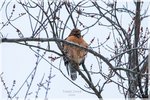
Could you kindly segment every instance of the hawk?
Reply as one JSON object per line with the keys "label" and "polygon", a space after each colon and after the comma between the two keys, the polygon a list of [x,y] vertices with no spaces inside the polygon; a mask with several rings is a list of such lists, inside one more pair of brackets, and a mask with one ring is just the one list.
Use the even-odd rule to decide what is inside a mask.
{"label": "hawk", "polygon": [[[79,69],[79,65],[83,63],[85,59],[86,54],[87,56],[87,51],[84,50],[78,47],[70,45],[64,44],[63,46],[63,50],[65,54],[64,59],[64,63],[67,69],[68,75],[70,75],[72,80],[76,80],[77,76],[77,70],[75,69]],[[80,45],[86,48],[88,48],[88,44],[85,41],[81,35],[81,31],[78,29],[73,29],[69,35],[65,40],[71,42],[75,43],[76,44]]]}

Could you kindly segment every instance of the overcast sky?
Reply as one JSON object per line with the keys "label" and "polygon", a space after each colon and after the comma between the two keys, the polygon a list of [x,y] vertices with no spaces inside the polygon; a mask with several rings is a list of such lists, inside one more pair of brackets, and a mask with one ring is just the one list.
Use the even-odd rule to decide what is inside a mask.
{"label": "overcast sky", "polygon": [[[2,43],[4,44],[0,44],[1,51],[0,53],[1,57],[0,64],[1,68],[0,72],[1,74],[3,72],[2,76],[7,86],[10,89],[14,80],[16,80],[16,84],[14,88],[14,93],[18,90],[28,76],[34,68],[36,64],[37,59],[34,52],[28,47],[13,43]],[[57,70],[44,60],[41,60],[41,61],[37,68],[38,68],[36,74],[33,84],[34,84],[31,89],[33,93],[32,97],[34,98],[35,91],[37,91],[37,85],[41,80],[44,74],[44,79],[48,78],[49,72],[51,67],[52,69],[52,76],[55,75],[55,77],[51,79],[49,95],[49,98],[60,99],[64,98],[66,100],[73,100],[70,98],[78,98],[78,100],[84,98],[88,99],[97,98],[96,96],[85,92],[81,90],[77,87],[75,86],[69,81]],[[110,30],[104,27],[95,26],[95,27],[89,30],[88,34],[85,35],[85,40],[86,40],[88,44],[92,38],[96,37],[95,41],[96,43],[96,39],[100,39],[100,42],[103,43],[106,39],[109,34]],[[105,86],[104,90],[102,93],[103,98],[110,98],[108,99],[117,98],[122,98],[123,96],[116,90],[118,90],[116,85],[112,83]],[[18,28],[22,30],[23,33],[25,33],[24,36],[27,37],[31,35],[31,30],[28,21],[27,16],[23,16],[25,17],[18,19],[18,21],[14,23]],[[18,36],[14,29],[10,26],[8,26],[2,30],[1,31],[5,37],[6,35],[7,37],[8,38],[18,38]],[[98,66],[94,63],[97,59],[90,54],[89,53],[85,62],[89,69],[91,64],[93,64],[93,66]],[[67,76],[66,68],[64,67],[62,59],[61,58],[56,61],[52,62],[55,66],[60,66],[61,63],[61,68]],[[85,83],[83,79],[78,74],[78,79],[74,82],[81,86],[84,87]],[[124,27],[128,27],[128,22],[132,21],[127,17],[129,16],[121,16],[124,17],[122,21]],[[7,97],[6,91],[4,89],[1,82],[0,86],[0,90],[2,90],[2,92],[1,96],[3,97]],[[1,14],[1,20],[4,21],[6,20],[5,15],[5,9],[2,9]],[[22,8],[16,4],[16,10],[15,14],[17,15],[18,13],[22,12]],[[24,93],[26,89],[25,85],[22,90],[20,92],[18,96],[20,97],[23,96],[24,98]],[[44,56],[47,60],[51,60],[47,57],[51,56],[55,56],[54,54],[50,53],[47,52],[45,56]],[[51,48],[55,50],[59,50],[58,49],[55,44],[51,43]],[[89,21],[83,19],[83,22],[87,24],[88,25],[93,21],[95,20]],[[43,94],[46,92],[44,90],[39,93],[39,97],[43,97]],[[129,3],[129,8],[134,10],[133,6],[134,7],[132,2]],[[103,55],[107,56],[111,56],[103,50],[102,51]],[[143,21],[142,25],[149,25],[148,21]],[[124,2],[119,2],[117,5],[121,7]],[[69,34],[70,30],[67,30],[65,36],[65,37]],[[108,41],[109,45],[113,45],[113,41]],[[96,46],[98,44],[93,42],[92,46]],[[107,72],[108,68],[107,66],[106,68],[102,68]],[[10,3],[10,8],[14,5],[13,1],[11,5]],[[43,53],[43,51],[40,51],[41,56]],[[36,14],[36,10],[32,12]],[[66,17],[65,13],[66,12],[62,12]],[[95,76],[95,81],[97,81],[96,77]],[[93,11],[91,8],[91,12]],[[85,33],[85,31],[82,32]],[[45,44],[40,44],[43,45]],[[36,50],[38,49],[33,49]]]}

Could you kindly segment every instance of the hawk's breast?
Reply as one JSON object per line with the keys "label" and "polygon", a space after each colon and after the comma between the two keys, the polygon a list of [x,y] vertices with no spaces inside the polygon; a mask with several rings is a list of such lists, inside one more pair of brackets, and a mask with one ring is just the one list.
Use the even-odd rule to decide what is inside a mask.
{"label": "hawk's breast", "polygon": [[[79,64],[82,62],[80,61],[83,61],[85,57],[85,55],[88,53],[86,51],[78,47],[69,45],[64,45],[64,50],[67,52],[67,56],[72,60]],[[69,36],[66,40],[70,42],[72,42],[82,46],[86,48],[88,47],[88,44],[84,41],[82,37],[78,38],[74,36]]]}

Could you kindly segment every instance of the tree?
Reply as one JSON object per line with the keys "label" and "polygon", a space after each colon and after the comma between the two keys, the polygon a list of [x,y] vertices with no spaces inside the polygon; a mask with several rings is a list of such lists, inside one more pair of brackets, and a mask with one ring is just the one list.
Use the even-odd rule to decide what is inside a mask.
{"label": "tree", "polygon": [[[145,4],[148,2],[139,1],[141,0],[133,1],[131,5],[127,2],[109,1],[100,1],[84,0],[76,2],[70,2],[66,0],[62,1],[43,1],[45,0],[37,1],[22,1],[20,0],[15,3],[9,2],[4,1],[2,5],[1,10],[5,8],[6,20],[2,20],[1,25],[1,39],[2,43],[8,42],[9,43],[16,43],[22,45],[27,46],[36,53],[36,57],[37,59],[35,68],[33,70],[22,85],[23,86],[28,82],[26,94],[24,98],[27,99],[30,93],[30,89],[33,85],[33,83],[36,73],[37,67],[42,59],[46,60],[52,67],[49,69],[55,68],[57,70],[74,85],[78,87],[82,90],[88,93],[93,94],[97,96],[97,98],[104,99],[102,94],[108,84],[114,84],[118,86],[118,91],[123,94],[125,98],[148,98],[149,92],[148,80],[149,76],[148,71],[148,52],[149,30],[147,25],[141,24],[148,20],[149,14],[148,16],[149,5]],[[89,55],[86,59],[93,59],[94,57],[94,62],[89,64],[85,61],[80,68],[80,70],[77,70],[79,74],[85,82],[85,86],[81,86],[77,83],[71,80],[64,71],[61,66],[65,66],[61,63],[58,67],[51,62],[50,59],[55,62],[58,61],[63,62],[59,59],[65,56],[62,49],[62,44],[65,44],[78,47],[88,51]],[[78,45],[69,42],[64,40],[64,39],[72,28],[79,28],[82,32],[84,37],[89,36],[89,48],[87,49]],[[43,77],[38,85],[39,89],[37,92],[36,97],[37,98],[41,87],[44,87],[46,89],[45,98],[48,98],[48,94],[50,85],[50,81],[53,77],[51,70],[49,72],[49,77],[45,83],[43,82],[44,76]],[[20,27],[16,24],[19,19],[28,17],[31,32],[28,34],[22,31]],[[1,80],[9,98],[12,99],[17,96],[20,91],[22,87],[13,95],[10,94],[13,89],[9,92],[1,73]],[[11,27],[17,31],[12,34],[17,33],[16,38],[7,37],[4,32],[7,27]],[[23,8],[22,12],[18,15],[14,15],[19,6]],[[51,56],[47,59],[45,58],[47,51],[56,56]],[[94,36],[94,32],[98,32],[103,28],[107,30],[107,31],[103,33],[101,31]],[[57,46],[58,50],[54,50],[52,42],[54,42]],[[99,35],[105,35],[101,39]],[[44,54],[40,54],[40,50],[42,50]],[[15,84],[14,80],[12,88]],[[32,79],[29,81],[29,77]],[[36,9],[38,11],[35,13]],[[103,53],[108,53],[108,55]],[[36,42],[37,44],[32,43]]]}

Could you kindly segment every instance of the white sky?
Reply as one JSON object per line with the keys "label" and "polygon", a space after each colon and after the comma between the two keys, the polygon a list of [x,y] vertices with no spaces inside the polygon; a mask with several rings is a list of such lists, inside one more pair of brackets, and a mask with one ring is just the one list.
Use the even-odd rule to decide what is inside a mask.
{"label": "white sky", "polygon": [[[2,76],[6,84],[9,88],[12,86],[13,80],[16,80],[16,84],[14,88],[14,93],[18,90],[35,66],[36,59],[35,54],[34,52],[29,49],[29,47],[23,46],[18,44],[6,43],[2,43],[4,44],[0,44],[1,51],[0,53],[1,57],[0,64],[1,68],[0,73],[4,72]],[[55,76],[51,81],[49,95],[50,98],[59,99],[72,100],[72,98],[78,98],[78,100],[83,98],[96,100],[96,96],[94,95],[89,94],[81,90],[77,87],[75,86],[69,81],[58,71],[54,68],[52,68],[52,75],[56,75]],[[89,33],[84,37],[87,42],[89,43],[92,38],[96,37],[95,42],[96,42],[97,38],[99,38],[102,43],[104,42],[108,35],[110,31],[104,27],[100,27],[96,26],[89,30]],[[45,80],[48,76],[49,72],[51,66],[44,60],[42,60],[38,66],[38,67],[35,79],[33,83],[34,85],[31,90],[33,90],[33,95],[30,97],[34,97],[35,91],[37,91],[37,86],[35,85],[40,82],[42,78],[44,73],[45,73]],[[119,99],[124,96],[117,92],[117,86],[111,83],[106,86],[105,87],[103,92],[102,93],[103,98],[111,99],[114,98],[119,98]],[[25,37],[30,36],[31,32],[29,24],[26,17],[22,17],[24,18],[20,18],[17,22],[13,23],[16,24],[19,29],[23,31],[24,34],[25,32]],[[11,37],[18,37],[17,34],[14,29],[8,26],[8,27],[2,30],[3,33],[5,33],[4,36]],[[88,54],[85,64],[88,65],[88,69],[92,63],[95,67],[96,66],[98,65],[94,64],[93,63],[94,63],[96,59],[90,54]],[[80,85],[80,86],[84,87],[85,83],[81,78],[82,77],[78,75],[78,79],[74,82]],[[126,23],[124,25],[127,29],[128,23],[125,22],[130,22],[130,19],[126,16],[121,16],[126,18],[123,18],[122,23]],[[0,84],[0,90],[2,90],[2,95],[1,93],[2,98],[7,96],[6,92],[3,88],[2,84]],[[24,98],[24,93],[26,89],[25,85],[19,94],[20,98],[22,95]],[[15,14],[21,13],[22,9],[17,6]],[[59,62],[63,59],[60,59],[52,63],[56,66],[59,66]],[[4,12],[1,11],[1,19],[2,21],[6,20],[4,16]],[[61,69],[65,71],[66,71],[66,69],[63,64],[63,60],[61,63]],[[106,56],[106,57],[110,55],[103,50],[100,51]],[[52,54],[47,52],[45,58],[49,60],[51,60],[47,58]],[[144,27],[144,25],[148,26],[148,21],[144,21],[142,24]],[[87,25],[91,23],[91,21],[86,21],[88,20],[83,19]],[[39,93],[39,97],[43,97],[44,92],[40,92],[42,93]],[[54,44],[50,47],[55,49],[57,49],[55,45]],[[133,3],[131,3],[129,7],[133,9]],[[68,32],[66,31],[65,37],[69,34],[69,30]],[[107,72],[108,68],[107,66],[106,68],[102,68]],[[96,46],[97,44],[98,43],[93,43],[92,46]],[[109,43],[110,45],[114,45],[113,44],[110,40]],[[97,80],[97,76],[96,75],[93,79]],[[36,13],[36,10],[32,12]],[[72,91],[68,93],[67,91]],[[120,2],[120,6],[122,2]],[[65,72],[66,74],[67,76],[67,72]],[[43,52],[40,53],[43,54]],[[65,12],[64,15],[65,17]],[[96,35],[99,34],[101,35]]]}

